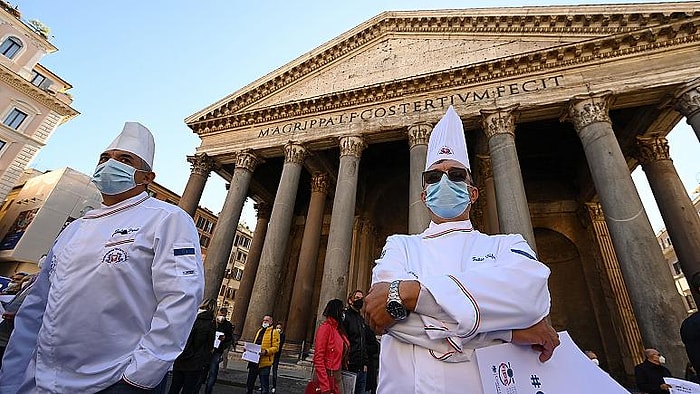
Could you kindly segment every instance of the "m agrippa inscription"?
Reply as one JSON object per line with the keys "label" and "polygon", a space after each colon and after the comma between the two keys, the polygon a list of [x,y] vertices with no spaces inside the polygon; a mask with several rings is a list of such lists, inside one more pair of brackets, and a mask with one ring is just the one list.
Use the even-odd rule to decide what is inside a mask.
{"label": "m agrippa inscription", "polygon": [[323,117],[319,117],[260,129],[258,138],[303,131],[368,120],[435,110],[441,112],[451,105],[466,105],[472,103],[504,97],[540,91],[560,86],[563,81],[563,74],[543,78],[531,79],[525,81],[488,87],[477,90],[467,90],[453,94],[383,106],[378,106],[358,111],[352,111]]}

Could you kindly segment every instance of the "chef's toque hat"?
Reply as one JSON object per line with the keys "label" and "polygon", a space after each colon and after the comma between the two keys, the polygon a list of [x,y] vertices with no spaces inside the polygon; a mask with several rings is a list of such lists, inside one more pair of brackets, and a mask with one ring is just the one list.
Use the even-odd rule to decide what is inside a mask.
{"label": "chef's toque hat", "polygon": [[147,128],[138,122],[126,122],[122,131],[115,139],[104,151],[116,149],[132,153],[136,155],[146,162],[150,168],[153,168],[153,164],[155,145],[153,136]]}
{"label": "chef's toque hat", "polygon": [[444,116],[435,126],[430,136],[427,150],[427,154],[425,170],[426,170],[438,161],[448,159],[457,161],[471,171],[462,121],[451,105]]}

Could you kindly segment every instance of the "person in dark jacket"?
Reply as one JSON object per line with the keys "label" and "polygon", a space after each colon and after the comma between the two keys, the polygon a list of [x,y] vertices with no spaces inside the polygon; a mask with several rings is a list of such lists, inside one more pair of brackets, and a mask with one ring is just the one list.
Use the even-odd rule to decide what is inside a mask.
{"label": "person in dark jacket", "polygon": [[365,394],[365,389],[369,362],[368,343],[368,331],[370,331],[366,325],[363,318],[360,313],[363,303],[364,293],[360,290],[356,290],[348,295],[348,304],[342,324],[350,343],[350,349],[347,370],[357,374],[355,389],[355,394]]}
{"label": "person in dark jacket", "polygon": [[[696,371],[700,370],[700,312],[695,312],[688,317],[682,322],[680,330],[680,335],[685,347],[686,352],[691,363]],[[695,290],[700,291],[700,274],[696,274],[691,281],[691,285]]]}
{"label": "person in dark jacket", "polygon": [[274,359],[272,369],[272,385],[271,392],[274,393],[276,392],[277,382],[277,378],[279,365],[283,348],[286,338],[286,336],[284,332],[282,323],[277,322],[275,329],[279,334],[280,338],[279,351],[274,355]]}
{"label": "person in dark jacket", "polygon": [[216,300],[211,299],[207,299],[200,304],[198,313],[184,349],[174,362],[172,382],[170,387],[169,394],[194,394],[198,393],[204,371],[209,365],[214,345],[214,341],[216,329],[214,322],[214,311],[216,307]]}
{"label": "person in dark jacket", "polygon": [[635,377],[637,388],[641,391],[648,394],[669,394],[671,385],[664,383],[663,377],[672,377],[671,372],[661,364],[665,363],[665,358],[655,349],[645,349],[646,360],[644,362],[635,366]]}
{"label": "person in dark jacket", "polygon": [[216,326],[216,331],[219,335],[218,340],[220,341],[218,346],[214,349],[209,366],[208,375],[205,371],[206,377],[205,394],[212,394],[218,375],[219,367],[220,362],[226,357],[228,357],[228,351],[233,342],[233,325],[226,319],[228,312],[228,308],[221,308],[218,313],[215,324]]}

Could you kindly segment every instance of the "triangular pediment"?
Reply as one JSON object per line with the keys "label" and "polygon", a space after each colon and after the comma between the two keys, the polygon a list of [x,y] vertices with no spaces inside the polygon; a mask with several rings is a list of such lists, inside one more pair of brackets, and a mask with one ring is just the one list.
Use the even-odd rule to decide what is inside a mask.
{"label": "triangular pediment", "polygon": [[395,12],[385,12],[259,79],[186,119],[187,123],[197,132],[197,125],[215,119],[292,103],[315,100],[331,94],[336,95],[386,83],[419,78],[484,63],[492,63],[524,54],[536,60],[539,53],[639,31],[700,15],[700,2],[686,2],[592,6],[565,6]]}

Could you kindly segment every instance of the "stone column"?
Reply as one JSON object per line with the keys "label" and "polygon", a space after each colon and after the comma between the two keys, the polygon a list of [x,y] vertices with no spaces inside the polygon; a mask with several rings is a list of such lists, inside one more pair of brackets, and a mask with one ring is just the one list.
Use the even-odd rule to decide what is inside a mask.
{"label": "stone column", "polygon": [[687,118],[687,122],[693,129],[699,141],[700,141],[700,77],[694,80],[681,87],[675,95],[674,108]]}
{"label": "stone column", "polygon": [[291,142],[285,145],[285,159],[279,184],[272,209],[269,227],[265,239],[261,255],[259,267],[244,326],[243,334],[246,338],[254,335],[263,316],[272,313],[279,286],[279,281],[291,226],[294,208],[302,166],[307,153],[306,148],[299,144]]}
{"label": "stone column", "polygon": [[[669,146],[666,138],[660,137],[652,138],[638,138],[638,158],[646,175],[662,216],[683,272],[689,282],[696,274],[700,273],[700,220],[669,155]],[[696,290],[692,289],[696,304],[700,306],[700,297]]]}
{"label": "stone column", "polygon": [[602,206],[606,221],[638,322],[645,346],[660,349],[667,357],[669,367],[674,375],[679,375],[685,365],[685,352],[679,337],[678,328],[685,315],[684,307],[662,254],[630,174],[628,166],[614,133],[608,112],[611,96],[609,91],[599,94],[589,94],[574,97],[569,106],[568,114],[582,143],[595,187]]}
{"label": "stone column", "polygon": [[610,239],[610,235],[600,203],[586,203],[593,228],[593,234],[597,242],[602,260],[601,275],[607,280],[607,284],[611,290],[611,294],[605,294],[606,298],[611,299],[615,308],[611,310],[611,317],[617,328],[615,332],[621,350],[623,363],[627,372],[634,372],[634,366],[642,362],[645,358],[643,354],[644,348],[639,328],[625,282],[620,270],[620,265],[613,245]]}
{"label": "stone column", "polygon": [[292,296],[287,328],[287,338],[292,341],[301,341],[306,339],[306,331],[312,310],[312,304],[311,300],[313,296],[317,262],[328,188],[328,175],[323,173],[312,176],[311,187],[312,192],[305,224],[298,264]]}
{"label": "stone column", "polygon": [[328,301],[335,298],[344,300],[348,282],[348,272],[350,257],[353,225],[354,221],[358,175],[360,156],[366,145],[361,136],[345,136],[340,139],[340,165],[331,218],[330,228],[319,300],[317,319],[317,325],[324,319],[322,313]]}
{"label": "stone column", "polygon": [[195,154],[197,155],[187,157],[187,161],[191,163],[191,173],[178,205],[181,208],[194,218],[200,200],[207,180],[211,172],[215,167],[215,161],[204,154]]}
{"label": "stone column", "polygon": [[523,236],[533,250],[537,250],[526,196],[515,143],[515,116],[512,112],[518,107],[516,105],[505,108],[498,108],[494,110],[481,110],[483,129],[488,139],[489,148],[496,195],[498,217],[501,233],[517,233]]}
{"label": "stone column", "polygon": [[[258,267],[270,216],[270,206],[265,203],[258,203],[254,206],[257,211],[257,220],[255,229],[246,261],[239,287],[235,294],[234,305],[231,322],[234,326],[234,333],[238,339],[241,337],[256,275],[257,275]],[[249,340],[254,340],[254,338],[242,338]]]}
{"label": "stone column", "polygon": [[484,215],[486,219],[484,225],[484,232],[491,234],[496,234],[500,232],[499,225],[497,208],[496,193],[491,160],[490,156],[481,155],[477,155],[479,162],[479,169],[478,178],[480,178],[484,186],[479,192],[479,198],[485,206],[485,210]]}
{"label": "stone column", "polygon": [[207,250],[206,259],[204,263],[205,273],[205,287],[204,298],[217,298],[229,258],[241,213],[248,191],[253,172],[258,163],[258,158],[251,151],[243,151],[236,156],[236,163],[227,195],[222,209],[219,215],[210,244]]}
{"label": "stone column", "polygon": [[428,140],[433,127],[426,123],[419,123],[409,126],[407,131],[409,140],[410,169],[409,176],[409,219],[408,230],[409,234],[416,234],[420,233],[427,228],[430,222],[430,217],[429,212],[421,199],[421,194],[423,190],[422,179],[422,172],[425,170]]}

